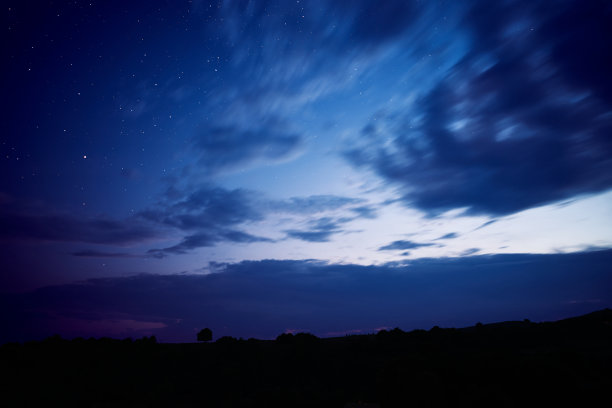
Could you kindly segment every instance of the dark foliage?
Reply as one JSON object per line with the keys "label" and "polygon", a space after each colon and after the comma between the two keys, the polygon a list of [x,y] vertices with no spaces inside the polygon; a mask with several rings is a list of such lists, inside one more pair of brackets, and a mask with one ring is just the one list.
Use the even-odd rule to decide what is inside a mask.
{"label": "dark foliage", "polygon": [[247,340],[224,337],[211,344],[158,344],[153,337],[138,340],[88,339],[65,340],[57,335],[40,342],[6,344],[0,348],[1,371],[5,379],[2,397],[4,406],[87,406],[140,407],[167,406],[314,407],[373,406],[381,407],[428,406],[521,406],[530,405],[553,406],[595,406],[596,401],[607,396],[612,384],[612,310],[607,309],[584,316],[551,323],[534,323],[527,320],[480,325],[461,329],[435,328],[408,332],[397,329],[367,335],[320,339],[305,333],[279,335],[276,341]]}
{"label": "dark foliage", "polygon": [[197,341],[202,342],[208,342],[212,340],[212,333],[211,329],[207,328],[203,328],[197,335]]}

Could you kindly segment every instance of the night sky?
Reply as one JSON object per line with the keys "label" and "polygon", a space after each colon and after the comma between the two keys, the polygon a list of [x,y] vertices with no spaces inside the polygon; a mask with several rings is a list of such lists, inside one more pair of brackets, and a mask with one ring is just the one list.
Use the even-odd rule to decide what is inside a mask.
{"label": "night sky", "polygon": [[40,339],[50,335],[132,337],[155,334],[160,341],[194,341],[197,330],[210,326],[215,336],[272,338],[283,332],[307,331],[322,336],[375,332],[381,328],[415,329],[515,319],[551,320],[612,306],[612,3],[604,0],[548,1],[195,1],[14,1],[3,2],[2,83],[3,101],[0,142],[0,341]]}

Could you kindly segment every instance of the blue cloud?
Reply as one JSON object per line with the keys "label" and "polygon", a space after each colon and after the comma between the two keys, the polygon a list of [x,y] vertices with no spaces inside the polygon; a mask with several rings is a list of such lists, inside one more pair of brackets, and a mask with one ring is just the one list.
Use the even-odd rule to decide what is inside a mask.
{"label": "blue cloud", "polygon": [[176,228],[188,234],[181,242],[173,246],[161,249],[150,249],[149,254],[158,257],[162,257],[166,254],[183,254],[196,248],[213,246],[220,242],[225,241],[240,243],[265,242],[273,242],[268,238],[255,236],[235,228],[246,223],[264,220],[264,213],[256,205],[258,197],[254,192],[241,189],[228,190],[215,186],[202,186],[186,194],[182,194],[172,189],[165,195],[167,201],[155,208],[141,212],[140,216],[147,220]]}
{"label": "blue cloud", "polygon": [[454,232],[450,233],[448,233],[438,238],[435,239],[438,240],[453,239],[459,237],[459,234]]}
{"label": "blue cloud", "polygon": [[490,225],[491,225],[497,222],[497,221],[498,220],[495,219],[485,222],[474,229],[477,230],[478,230]]}
{"label": "blue cloud", "polygon": [[[319,335],[358,329],[367,332],[382,326],[399,327],[405,330],[434,326],[468,326],[478,321],[487,322],[528,318],[537,321],[570,316],[612,306],[612,280],[609,273],[612,250],[598,252],[544,255],[515,254],[438,259],[421,259],[407,263],[376,266],[337,265],[305,260],[243,262],[235,264],[215,265],[216,273],[205,275],[140,275],[128,277],[95,279],[73,284],[48,287],[21,294],[0,295],[0,303],[6,312],[0,315],[2,327],[0,341],[37,339],[56,333],[66,336],[103,336],[109,332],[97,332],[95,322],[111,322],[130,321],[137,327],[139,322],[158,322],[153,332],[161,341],[194,341],[194,327],[211,327],[216,336],[227,335],[249,337],[272,338],[289,328],[299,327]],[[133,336],[139,333],[127,327],[118,336]]]}
{"label": "blue cloud", "polygon": [[465,208],[472,214],[504,215],[582,194],[599,192],[612,188],[612,146],[609,135],[612,131],[610,88],[612,81],[604,72],[612,71],[612,60],[609,49],[610,33],[604,28],[609,9],[603,2],[567,2],[554,7],[534,3],[512,2],[503,3],[477,2],[467,15],[461,28],[475,39],[466,55],[448,71],[442,80],[421,95],[411,107],[400,112],[383,114],[366,126],[359,137],[362,143],[348,150],[345,155],[353,164],[373,170],[384,179],[402,188],[404,202],[433,215],[452,209]]}
{"label": "blue cloud", "polygon": [[310,219],[307,223],[307,230],[286,230],[287,237],[313,242],[327,242],[332,235],[343,231],[341,226],[355,219],[363,217],[370,218],[374,216],[374,209],[362,205],[362,199],[332,195],[316,195],[301,197],[293,197],[283,200],[273,200],[266,198],[263,194],[243,189],[225,189],[217,186],[207,185],[198,187],[188,192],[180,191],[173,188],[169,189],[160,205],[140,213],[140,217],[148,221],[175,228],[187,234],[178,244],[165,248],[150,249],[149,255],[163,257],[168,254],[183,254],[197,248],[213,246],[220,242],[248,243],[261,242],[276,242],[269,238],[250,234],[240,230],[241,226],[263,220],[279,212],[307,216],[345,208],[358,215],[350,217],[322,217]]}
{"label": "blue cloud", "polygon": [[288,237],[302,240],[310,242],[328,242],[333,234],[342,232],[341,225],[349,220],[341,219],[334,219],[330,217],[324,217],[312,220],[308,222],[310,230],[290,230],[286,231]]}
{"label": "blue cloud", "polygon": [[[0,239],[17,241],[48,242],[74,242],[115,245],[135,244],[145,242],[159,237],[161,233],[159,229],[150,224],[132,218],[124,220],[115,219],[108,217],[97,217],[83,218],[61,213],[48,213],[44,210],[39,210],[35,212],[14,212],[10,210],[0,209]],[[33,208],[28,211],[35,211]]]}
{"label": "blue cloud", "polygon": [[480,248],[471,248],[466,250],[461,253],[461,256],[470,256],[475,254],[480,251]]}
{"label": "blue cloud", "polygon": [[[293,197],[283,200],[270,201],[268,204],[270,211],[275,211],[299,214],[309,214],[335,210],[349,206],[362,203],[364,200],[356,198],[333,195],[312,195],[304,197]],[[356,208],[353,208],[352,211],[360,211]]]}
{"label": "blue cloud", "polygon": [[357,214],[360,218],[371,219],[375,219],[377,216],[377,211],[375,207],[371,206],[360,206],[358,207],[352,208],[351,211]]}
{"label": "blue cloud", "polygon": [[264,160],[268,162],[284,159],[297,152],[303,142],[300,135],[287,129],[286,125],[277,120],[268,120],[263,123],[254,124],[250,123],[243,129],[235,125],[219,126],[201,130],[195,141],[195,146],[199,153],[199,166],[209,174],[222,170],[243,167],[259,160]]}
{"label": "blue cloud", "polygon": [[92,258],[128,258],[139,257],[139,255],[123,252],[108,252],[93,250],[80,250],[82,251],[73,252],[72,255],[77,257]]}
{"label": "blue cloud", "polygon": [[170,247],[159,249],[152,249],[147,252],[153,257],[162,258],[169,254],[184,254],[194,249],[213,246],[220,242],[224,241],[236,243],[273,242],[274,240],[264,237],[257,236],[237,230],[220,228],[207,232],[202,232],[187,236],[179,243]]}
{"label": "blue cloud", "polygon": [[[346,224],[358,218],[362,218],[365,217],[358,212],[359,216],[349,217],[340,217],[336,218],[330,217],[324,217],[310,220],[307,224],[307,229],[303,230],[298,230],[294,229],[285,231],[288,237],[310,242],[328,242],[334,234],[344,233],[348,232],[342,227]],[[370,215],[368,212],[365,218]]]}
{"label": "blue cloud", "polygon": [[338,231],[328,230],[314,230],[310,231],[304,230],[287,230],[286,232],[288,237],[297,239],[309,242],[329,242],[332,235]]}
{"label": "blue cloud", "polygon": [[435,244],[429,243],[419,243],[411,241],[405,240],[398,240],[391,243],[380,248],[379,247],[379,251],[388,250],[397,250],[418,249],[416,248],[435,246]]}

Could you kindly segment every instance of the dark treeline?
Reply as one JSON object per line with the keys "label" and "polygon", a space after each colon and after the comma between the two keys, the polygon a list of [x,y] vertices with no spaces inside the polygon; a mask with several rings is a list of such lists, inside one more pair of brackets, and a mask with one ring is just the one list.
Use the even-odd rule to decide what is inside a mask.
{"label": "dark treeline", "polygon": [[89,339],[63,340],[57,335],[44,341],[2,345],[0,349],[1,369],[6,379],[2,384],[2,406],[150,407],[159,406],[194,407],[342,407],[350,406],[419,407],[463,405],[489,407],[510,407],[540,404],[544,406],[594,406],[599,398],[607,399],[612,386],[612,310],[606,309],[584,316],[551,323],[508,322],[457,329],[435,328],[408,332],[396,329],[375,334],[321,339],[306,333],[280,335],[275,341],[247,340],[224,337],[212,343],[159,344],[153,336],[137,340]]}

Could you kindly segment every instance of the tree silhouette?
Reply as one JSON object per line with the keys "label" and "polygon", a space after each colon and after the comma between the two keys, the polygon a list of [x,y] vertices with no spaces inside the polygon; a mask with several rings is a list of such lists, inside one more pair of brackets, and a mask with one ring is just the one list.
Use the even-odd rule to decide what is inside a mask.
{"label": "tree silhouette", "polygon": [[211,329],[207,328],[203,328],[197,335],[197,341],[203,342],[207,342],[212,340],[212,333]]}

